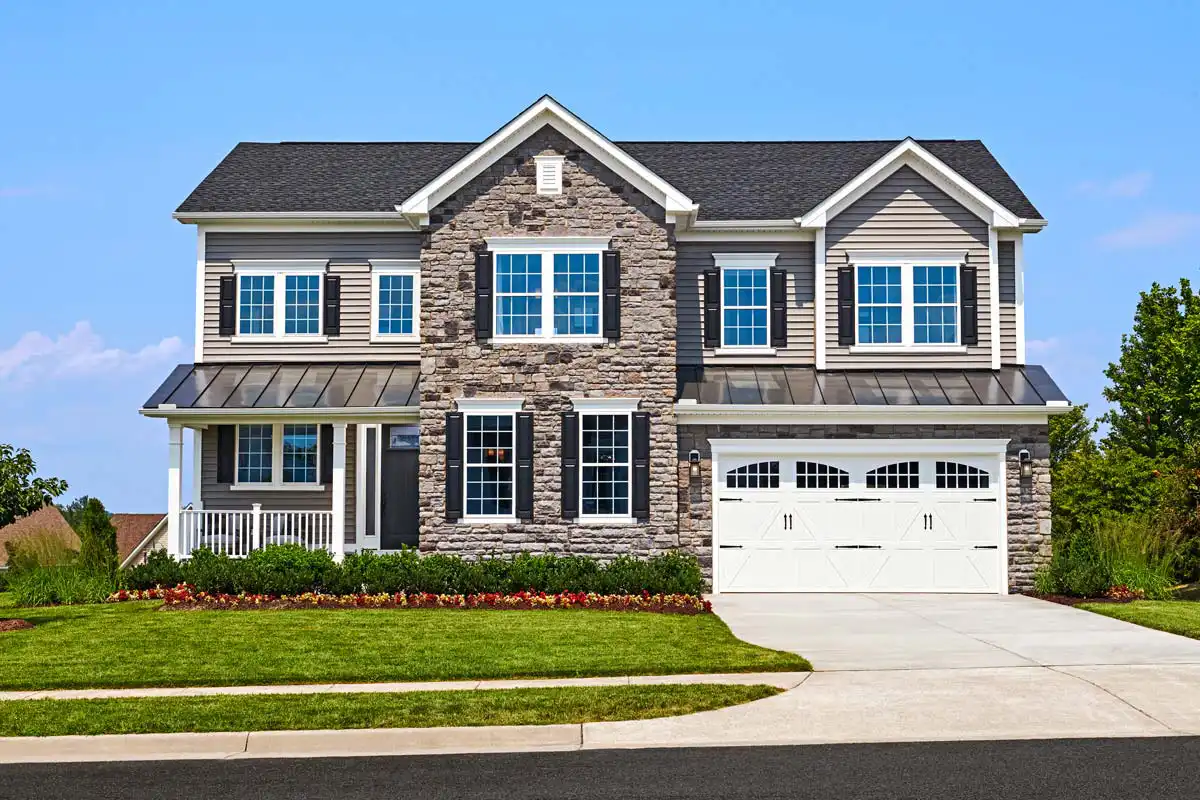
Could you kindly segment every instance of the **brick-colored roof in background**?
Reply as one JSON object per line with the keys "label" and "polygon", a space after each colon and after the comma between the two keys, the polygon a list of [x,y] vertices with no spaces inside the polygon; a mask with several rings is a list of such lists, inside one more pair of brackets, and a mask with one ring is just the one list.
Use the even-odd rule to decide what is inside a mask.
{"label": "brick-colored roof in background", "polygon": [[71,548],[77,550],[80,546],[79,539],[57,507],[49,505],[0,529],[0,566],[5,565],[8,557],[5,543],[25,536],[46,533],[59,536]]}
{"label": "brick-colored roof in background", "polygon": [[165,516],[164,514],[142,513],[116,513],[111,515],[111,521],[116,531],[118,555],[118,561],[123,562],[130,554],[146,537]]}

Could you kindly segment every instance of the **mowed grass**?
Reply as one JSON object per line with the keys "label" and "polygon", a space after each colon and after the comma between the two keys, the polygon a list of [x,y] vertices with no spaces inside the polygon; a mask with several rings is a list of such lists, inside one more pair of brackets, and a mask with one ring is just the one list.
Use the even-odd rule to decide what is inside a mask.
{"label": "mowed grass", "polygon": [[1127,603],[1085,603],[1078,606],[1089,611],[1152,628],[1200,640],[1200,602],[1175,600],[1165,601],[1140,600]]}
{"label": "mowed grass", "polygon": [[676,686],[622,686],[439,692],[224,696],[87,700],[45,700],[0,702],[0,736],[34,736],[278,730],[309,730],[500,725],[534,725],[644,719],[693,713],[761,699],[779,693],[779,688],[761,685],[680,685]]}
{"label": "mowed grass", "polygon": [[717,616],[592,611],[317,610],[311,611],[159,611],[156,601],[105,605],[15,609],[0,606],[0,618],[17,617],[33,622],[35,629],[0,633],[0,690],[447,680],[809,670],[812,666],[800,656],[758,647],[736,639]]}

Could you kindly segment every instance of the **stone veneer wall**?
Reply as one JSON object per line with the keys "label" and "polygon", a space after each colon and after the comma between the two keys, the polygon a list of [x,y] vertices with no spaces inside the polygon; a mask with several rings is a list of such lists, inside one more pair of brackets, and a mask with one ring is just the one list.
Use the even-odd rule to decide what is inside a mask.
{"label": "stone veneer wall", "polygon": [[[1007,501],[1010,592],[1027,592],[1033,590],[1033,575],[1037,568],[1048,563],[1051,555],[1050,480],[1048,427],[1044,425],[831,425],[686,425],[679,429],[679,476],[680,538],[693,544],[704,566],[707,577],[711,577],[712,549],[712,484],[710,439],[883,439],[900,438],[969,439],[973,438],[1010,439],[1007,454]],[[1028,448],[1033,461],[1034,473],[1032,479],[1022,481],[1019,476],[1018,452]],[[687,458],[692,449],[700,451],[702,475],[697,481],[689,480]]]}
{"label": "stone veneer wall", "polygon": [[[422,248],[420,422],[420,546],[423,551],[450,551],[471,555],[527,550],[581,553],[607,557],[624,553],[645,556],[679,547],[675,418],[673,408],[676,376],[675,247],[662,209],[552,128],[542,128],[430,213],[431,229]],[[474,252],[484,248],[487,236],[611,236],[611,247],[621,252],[621,339],[614,343],[496,345],[476,342],[474,324]],[[560,496],[561,412],[570,410],[570,397],[636,397],[651,419],[650,522],[637,525],[585,525],[562,520]],[[445,520],[445,417],[458,397],[521,397],[534,416],[534,517],[532,522],[507,524],[450,523]],[[536,194],[534,155],[565,154],[562,195],[548,196]]]}

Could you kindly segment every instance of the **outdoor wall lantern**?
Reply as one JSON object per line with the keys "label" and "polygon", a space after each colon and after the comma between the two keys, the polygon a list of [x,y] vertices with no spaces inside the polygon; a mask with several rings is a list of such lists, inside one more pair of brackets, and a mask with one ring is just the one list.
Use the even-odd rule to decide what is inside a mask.
{"label": "outdoor wall lantern", "polygon": [[688,459],[689,463],[689,473],[691,478],[696,479],[700,477],[700,454],[698,450],[693,449],[689,453]]}
{"label": "outdoor wall lantern", "polygon": [[1021,479],[1028,479],[1033,477],[1033,465],[1030,452],[1026,449],[1021,449],[1018,454],[1020,473]]}

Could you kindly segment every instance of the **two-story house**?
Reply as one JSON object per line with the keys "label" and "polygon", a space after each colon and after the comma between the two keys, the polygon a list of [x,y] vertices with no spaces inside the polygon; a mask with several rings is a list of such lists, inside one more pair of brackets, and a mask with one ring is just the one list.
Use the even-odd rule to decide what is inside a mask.
{"label": "two-story house", "polygon": [[[979,141],[739,142],[614,142],[546,96],[480,143],[242,143],[182,203],[174,216],[197,229],[195,359],[176,368],[140,411],[167,421],[170,442],[168,548],[183,557],[200,545],[240,555],[269,542],[292,542],[342,553],[408,547],[476,556],[528,550],[612,556],[682,550],[698,555],[719,591],[1006,591],[1031,589],[1033,570],[1049,558],[1048,417],[1068,401],[1041,367],[1025,364],[1023,240],[1046,221]],[[181,508],[183,429],[194,437],[194,504]]]}

